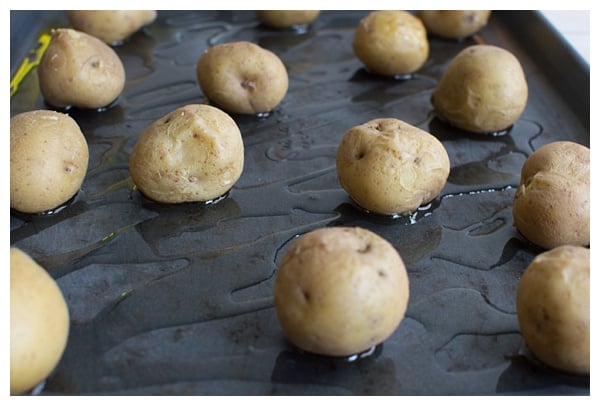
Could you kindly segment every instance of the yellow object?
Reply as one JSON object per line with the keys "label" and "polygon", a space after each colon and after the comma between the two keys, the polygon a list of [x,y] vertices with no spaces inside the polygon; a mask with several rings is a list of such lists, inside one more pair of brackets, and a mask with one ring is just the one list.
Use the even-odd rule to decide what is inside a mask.
{"label": "yellow object", "polygon": [[51,37],[50,33],[43,33],[38,38],[38,48],[29,52],[34,55],[25,58],[12,78],[10,84],[11,98],[16,92],[20,84],[33,68],[38,65],[50,41]]}

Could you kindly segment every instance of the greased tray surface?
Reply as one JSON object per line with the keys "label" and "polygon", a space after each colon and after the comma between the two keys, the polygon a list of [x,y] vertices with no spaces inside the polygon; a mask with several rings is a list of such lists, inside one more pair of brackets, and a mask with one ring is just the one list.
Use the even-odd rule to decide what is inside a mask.
{"label": "greased tray surface", "polygon": [[[523,161],[536,148],[551,141],[569,139],[589,146],[589,86],[589,69],[571,64],[566,74],[578,81],[565,91],[552,80],[553,67],[530,49],[534,37],[547,48],[570,55],[567,47],[533,11],[496,12],[477,38],[459,42],[430,38],[430,57],[424,67],[410,80],[393,80],[367,74],[351,50],[354,28],[367,11],[324,11],[306,32],[274,30],[259,25],[252,11],[160,11],[157,20],[116,49],[125,66],[128,80],[121,98],[105,111],[70,110],[89,142],[90,164],[82,189],[69,206],[50,216],[27,216],[11,213],[11,243],[28,252],[56,278],[68,302],[72,321],[68,345],[59,366],[46,381],[40,394],[121,395],[475,395],[512,394],[589,394],[589,379],[555,372],[537,362],[523,345],[516,318],[515,293],[521,273],[540,250],[521,237],[512,225],[512,201]],[[155,120],[185,104],[206,102],[195,79],[195,63],[209,45],[236,40],[250,40],[278,54],[288,69],[291,86],[282,104],[266,117],[235,116],[245,143],[245,171],[226,199],[214,204],[160,205],[145,199],[134,189],[128,171],[128,156],[140,133]],[[321,226],[364,226],[390,241],[405,260],[410,280],[410,298],[407,315],[393,335],[369,355],[354,361],[301,354],[284,340],[272,304],[272,286],[280,258],[294,237]],[[335,167],[335,152],[342,135],[352,127],[377,117],[396,117],[431,132],[443,142],[451,158],[451,174],[440,197],[410,217],[389,218],[361,212],[338,185]],[[494,136],[473,135],[451,128],[433,116],[428,98],[452,56],[477,41],[506,47],[520,59],[527,76],[530,94],[525,113],[507,134]],[[35,42],[36,36],[18,34],[23,22],[38,24],[38,32],[68,23],[63,12],[12,12],[11,20],[11,74]],[[34,69],[11,99],[11,116],[22,111],[44,108]],[[513,26],[522,20],[542,27],[533,35]],[[574,108],[571,99],[582,99],[583,108]]]}

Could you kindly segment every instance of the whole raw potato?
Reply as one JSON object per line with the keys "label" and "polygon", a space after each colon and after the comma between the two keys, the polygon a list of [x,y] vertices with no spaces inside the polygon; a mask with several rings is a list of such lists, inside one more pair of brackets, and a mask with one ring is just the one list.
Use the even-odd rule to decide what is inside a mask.
{"label": "whole raw potato", "polygon": [[53,30],[50,42],[40,61],[38,68],[38,74],[41,93],[48,104],[58,108],[75,107],[87,109],[99,109],[107,106],[116,100],[123,90],[125,83],[125,70],[120,58],[112,48],[96,37],[73,29],[59,28]]}
{"label": "whole raw potato", "polygon": [[320,13],[320,10],[258,10],[254,12],[258,18],[264,25],[275,28],[288,28],[296,26],[310,24],[317,18]]}
{"label": "whole raw potato", "polygon": [[500,47],[489,45],[473,45],[464,49],[455,56],[443,74],[431,97],[431,102],[437,114],[454,126],[475,133],[491,133],[505,130],[515,123],[525,109],[528,96],[528,87],[524,72],[518,59],[510,52]]}
{"label": "whole raw potato", "polygon": [[141,135],[134,146],[129,159],[130,173],[134,183],[146,197],[161,203],[205,202],[221,197],[230,190],[242,174],[244,159],[244,147],[240,131],[234,120],[224,112],[212,106],[197,104],[192,104],[177,109],[151,124]]}
{"label": "whole raw potato", "polygon": [[24,213],[39,213],[54,209],[71,199],[79,190],[86,176],[89,158],[88,144],[76,121],[68,115],[50,110],[37,110],[18,114],[10,119],[10,204],[11,208]]}
{"label": "whole raw potato", "polygon": [[407,214],[436,198],[446,184],[450,169],[449,157],[443,144],[435,137],[427,132],[395,118],[378,118],[354,127],[345,134],[337,150],[336,163],[338,178],[342,187],[358,205],[369,211],[386,215]]}
{"label": "whole raw potato", "polygon": [[249,114],[257,114],[268,113],[282,101],[288,89],[288,75],[284,64],[276,54],[251,42],[240,41],[215,45],[203,53],[200,57],[197,64],[197,78],[204,95],[217,106],[230,113]]}
{"label": "whole raw potato", "polygon": [[277,273],[274,288],[274,305],[284,334],[296,347],[311,353],[332,356],[348,356],[361,353],[384,341],[394,332],[404,318],[409,298],[409,281],[403,261],[391,244],[373,232],[362,228],[333,227],[314,230],[296,239],[285,253]]}
{"label": "whole raw potato", "polygon": [[355,55],[365,65],[366,69],[374,73],[387,76],[401,76],[411,74],[418,70],[425,62],[429,55],[429,44],[426,29],[421,20],[408,12],[401,10],[381,10],[372,12],[360,20],[355,32],[352,45]]}
{"label": "whole raw potato", "polygon": [[526,269],[518,285],[516,304],[519,324],[524,341],[532,353],[542,362],[554,368],[571,373],[580,374],[589,374],[590,370],[590,254],[588,248],[564,245],[538,255]]}
{"label": "whole raw potato", "polygon": [[96,37],[109,44],[116,44],[120,43],[143,27],[151,23],[156,19],[157,13],[155,10],[68,10],[67,15],[70,22],[74,29],[80,31],[84,32]]}
{"label": "whole raw potato", "polygon": [[10,247],[10,395],[18,395],[30,390],[43,381],[54,369],[60,360],[67,344],[70,318],[67,304],[59,287],[51,276],[26,253],[15,247]]}
{"label": "whole raw potato", "polygon": [[515,195],[513,205],[513,217],[515,226],[523,236],[538,246],[548,249],[567,244],[585,246],[590,244],[590,149],[572,141],[559,141],[544,145],[530,155],[522,166],[520,183]]}
{"label": "whole raw potato", "polygon": [[491,14],[491,10],[418,10],[417,15],[423,22],[428,32],[432,34],[443,38],[460,40],[470,36],[476,33],[486,25]]}

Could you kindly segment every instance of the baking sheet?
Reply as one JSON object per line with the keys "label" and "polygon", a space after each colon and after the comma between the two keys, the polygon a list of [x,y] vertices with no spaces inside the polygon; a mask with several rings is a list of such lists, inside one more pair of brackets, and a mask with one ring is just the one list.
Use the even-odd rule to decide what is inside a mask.
{"label": "baking sheet", "polygon": [[[259,25],[252,11],[160,11],[157,20],[116,49],[127,70],[127,86],[118,101],[106,111],[69,110],[87,137],[91,160],[83,188],[68,206],[52,215],[28,216],[11,212],[11,243],[28,252],[56,278],[68,302],[72,322],[67,348],[56,370],[38,390],[41,395],[430,395],[589,394],[589,378],[558,373],[537,362],[523,345],[516,318],[515,294],[520,274],[540,250],[527,242],[512,226],[512,201],[523,161],[533,150],[551,141],[569,139],[589,146],[589,67],[574,58],[572,51],[535,11],[495,11],[488,25],[474,38],[459,42],[430,38],[430,59],[411,80],[395,80],[367,74],[351,50],[354,28],[367,11],[324,11],[307,31],[275,30]],[[160,205],[143,198],[132,186],[128,171],[128,156],[139,134],[156,119],[185,104],[206,102],[195,79],[195,63],[209,45],[236,40],[250,40],[278,54],[287,67],[291,86],[282,104],[266,117],[234,115],[245,142],[245,167],[241,178],[225,199],[215,204]],[[313,356],[296,350],[283,338],[272,303],[273,280],[282,254],[296,236],[321,226],[364,226],[390,241],[405,260],[410,277],[410,299],[406,317],[392,336],[370,354],[354,360]],[[335,152],[342,135],[350,128],[376,117],[396,117],[431,132],[443,142],[451,159],[451,174],[440,197],[411,216],[392,218],[361,212],[338,185],[335,168]],[[506,135],[475,136],[449,127],[432,114],[429,96],[452,56],[475,42],[504,46],[519,58],[526,72],[530,95],[525,113]],[[36,39],[45,29],[69,25],[63,12],[11,12],[11,73],[36,44]],[[11,99],[11,116],[22,111],[44,108],[34,68]],[[570,84],[565,88],[554,80],[559,71]]]}

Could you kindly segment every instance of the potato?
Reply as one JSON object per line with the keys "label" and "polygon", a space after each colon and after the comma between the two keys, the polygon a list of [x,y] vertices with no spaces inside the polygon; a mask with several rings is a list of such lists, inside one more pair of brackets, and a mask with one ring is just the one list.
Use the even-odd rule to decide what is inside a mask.
{"label": "potato", "polygon": [[489,45],[473,45],[464,49],[454,57],[443,74],[431,97],[431,102],[437,114],[452,125],[461,129],[476,133],[491,133],[506,130],[520,117],[526,106],[528,94],[528,88],[524,72],[518,59],[510,52],[500,47]]}
{"label": "potato", "polygon": [[270,112],[283,100],[288,89],[288,76],[287,71],[283,63],[276,54],[251,42],[241,41],[215,45],[202,54],[197,63],[197,78],[200,86],[206,98],[217,106],[230,113],[249,114],[262,114]]}
{"label": "potato", "polygon": [[290,28],[296,26],[306,25],[312,23],[317,18],[320,13],[320,10],[258,10],[254,12],[263,25],[265,25],[274,28]]}
{"label": "potato", "polygon": [[429,33],[443,38],[460,40],[473,35],[483,28],[486,25],[491,14],[491,10],[418,10],[417,15],[423,22],[426,28]]}
{"label": "potato", "polygon": [[87,109],[99,109],[107,106],[116,100],[123,90],[125,83],[125,71],[121,60],[112,48],[97,38],[88,34],[71,29],[63,28],[53,29],[49,45],[41,59],[38,68],[39,86],[44,99],[49,105],[60,108],[75,107]]}
{"label": "potato", "polygon": [[18,248],[10,247],[10,395],[18,395],[30,390],[43,381],[54,369],[60,360],[67,344],[70,319],[67,304],[59,287],[51,276],[27,254]]}
{"label": "potato", "polygon": [[109,44],[119,44],[143,27],[151,23],[156,19],[157,13],[155,10],[68,10],[67,15],[70,22],[74,29],[92,35]]}
{"label": "potato", "polygon": [[129,159],[130,172],[133,182],[146,197],[162,203],[205,202],[221,197],[231,189],[242,173],[244,158],[244,147],[240,131],[234,120],[224,112],[212,106],[197,104],[192,104],[178,108],[151,124],[141,135],[134,146]]}
{"label": "potato", "polygon": [[589,148],[571,141],[557,141],[545,145],[536,150],[527,158],[522,167],[520,183],[514,197],[513,208],[514,225],[523,236],[536,245],[548,249],[567,244],[585,246],[590,245],[590,152]]}
{"label": "potato", "polygon": [[427,132],[395,118],[378,118],[352,128],[343,137],[337,151],[336,166],[339,181],[342,187],[358,205],[369,211],[386,215],[407,214],[437,197],[445,185],[450,172],[450,161],[446,150],[439,140]]}
{"label": "potato", "polygon": [[400,256],[391,244],[373,232],[359,227],[331,227],[314,230],[296,239],[286,251],[277,272],[274,288],[274,305],[283,333],[292,344],[307,352],[329,356],[349,356],[361,353],[381,343],[395,331],[403,319],[408,305],[409,293],[409,281],[405,266]]}
{"label": "potato", "polygon": [[589,374],[590,370],[590,256],[589,249],[583,247],[563,245],[538,255],[526,269],[519,282],[516,301],[517,312],[520,329],[525,342],[530,351],[541,361],[551,367],[571,373],[580,374]]}
{"label": "potato", "polygon": [[364,65],[368,71],[385,76],[402,76],[411,74],[418,70],[425,62],[429,55],[429,44],[426,29],[421,20],[406,11],[400,10],[381,10],[372,12],[365,17],[361,19],[355,31],[352,45],[355,55]]}
{"label": "potato", "polygon": [[68,115],[50,110],[37,110],[17,114],[10,119],[10,208],[25,213],[39,213],[54,209],[71,199],[79,190],[86,176],[89,158],[88,144],[76,121]]}

